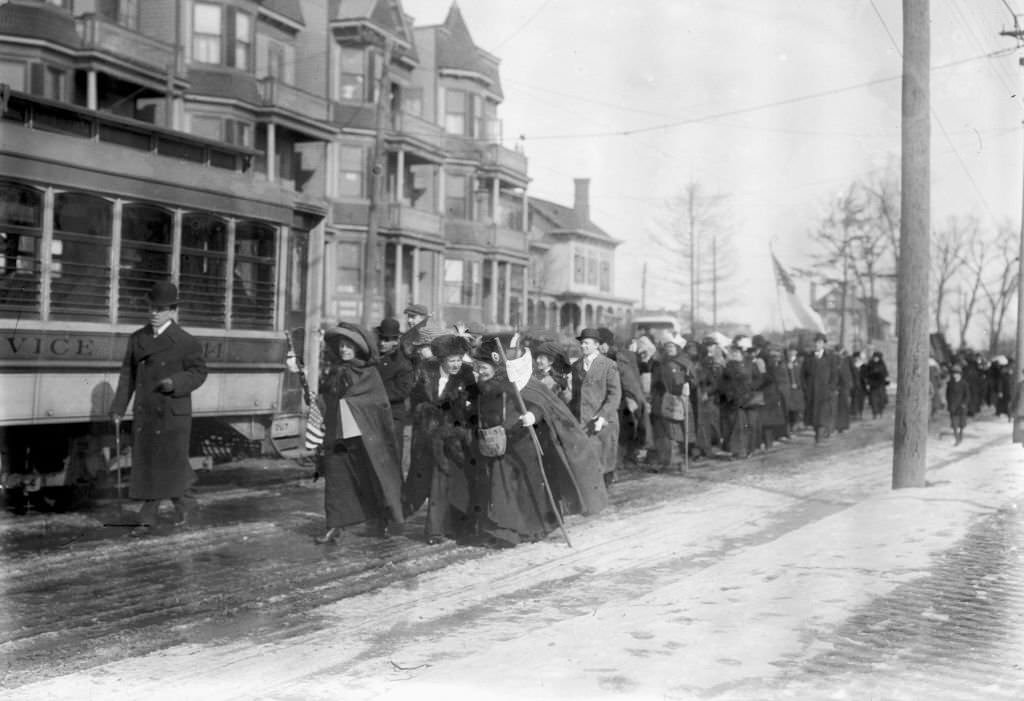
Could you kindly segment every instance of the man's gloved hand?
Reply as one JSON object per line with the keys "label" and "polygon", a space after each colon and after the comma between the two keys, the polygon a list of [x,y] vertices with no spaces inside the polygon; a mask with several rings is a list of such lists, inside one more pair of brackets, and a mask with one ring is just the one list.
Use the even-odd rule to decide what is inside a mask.
{"label": "man's gloved hand", "polygon": [[172,378],[165,378],[159,381],[156,389],[162,393],[169,394],[173,393],[174,389],[174,384]]}
{"label": "man's gloved hand", "polygon": [[519,417],[520,422],[523,427],[528,427],[532,426],[536,424],[536,417],[534,413],[529,411]]}
{"label": "man's gloved hand", "polygon": [[593,420],[594,432],[596,433],[600,432],[605,426],[608,422],[602,417],[598,416]]}

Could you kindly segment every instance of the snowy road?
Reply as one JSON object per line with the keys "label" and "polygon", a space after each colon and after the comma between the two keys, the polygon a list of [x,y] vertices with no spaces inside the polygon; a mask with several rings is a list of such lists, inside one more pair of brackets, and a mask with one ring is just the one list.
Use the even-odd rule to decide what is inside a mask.
{"label": "snowy road", "polygon": [[[863,424],[817,451],[806,436],[758,460],[694,468],[688,476],[648,475],[616,485],[613,508],[596,518],[569,520],[575,549],[558,539],[499,552],[456,546],[429,547],[412,535],[383,542],[351,534],[341,546],[324,549],[309,542],[318,522],[319,490],[303,482],[261,487],[261,494],[207,496],[200,529],[146,539],[86,537],[26,553],[20,525],[5,530],[4,609],[0,614],[7,698],[425,699],[466,692],[477,698],[828,698],[831,692],[889,681],[883,698],[920,698],[932,690],[950,694],[958,687],[942,675],[971,652],[988,680],[987,698],[1023,697],[1024,564],[1015,538],[1022,530],[1012,508],[1024,495],[1024,452],[1008,443],[1005,422],[973,423],[962,446],[936,438],[929,444],[930,488],[890,492],[889,424]],[[995,574],[998,586],[970,586],[1000,600],[1008,634],[996,642],[943,608],[942,586],[926,605],[905,595],[934,578],[946,555],[971,543],[972,530],[1002,516],[1001,540],[985,551],[979,577]],[[938,625],[927,634],[942,637],[942,624],[964,623],[942,649],[954,656],[925,673],[900,661],[915,640],[897,634],[922,619]],[[860,642],[854,653],[823,665],[831,652],[850,645],[880,601],[893,613],[871,621],[889,632]],[[54,542],[76,527],[73,521],[55,525]]]}

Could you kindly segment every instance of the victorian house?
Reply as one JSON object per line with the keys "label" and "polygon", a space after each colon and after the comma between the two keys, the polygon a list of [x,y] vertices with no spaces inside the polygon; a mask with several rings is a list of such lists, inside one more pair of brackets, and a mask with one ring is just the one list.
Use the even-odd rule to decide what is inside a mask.
{"label": "victorian house", "polygon": [[606,326],[613,327],[628,323],[631,317],[634,301],[615,295],[615,252],[620,243],[593,222],[590,215],[589,179],[576,179],[574,202],[572,208],[538,198],[531,198],[529,202],[530,234],[530,298],[527,304],[529,325],[571,335],[582,327]]}

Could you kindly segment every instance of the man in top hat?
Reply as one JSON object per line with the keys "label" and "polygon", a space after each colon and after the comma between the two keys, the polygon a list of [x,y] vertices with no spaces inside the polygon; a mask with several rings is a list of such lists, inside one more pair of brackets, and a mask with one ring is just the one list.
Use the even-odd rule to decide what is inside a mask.
{"label": "man in top hat", "polygon": [[803,361],[801,376],[805,399],[805,424],[814,428],[815,443],[819,443],[830,434],[833,423],[833,415],[834,399],[838,390],[838,381],[837,364],[826,347],[828,338],[822,333],[817,333],[814,339],[815,348]]}
{"label": "man in top hat", "polygon": [[415,363],[415,357],[412,346],[412,339],[415,338],[420,329],[425,329],[430,317],[429,311],[425,305],[419,304],[408,304],[404,310],[407,324],[407,330],[400,338],[400,349],[404,355]]}
{"label": "man in top hat", "polygon": [[375,328],[379,353],[378,369],[388,397],[395,430],[395,434],[398,444],[399,458],[403,466],[403,475],[406,467],[404,456],[405,433],[409,420],[407,401],[414,383],[414,373],[412,362],[399,349],[399,340],[401,336],[400,324],[397,319],[389,318],[383,320],[379,326]]}
{"label": "man in top hat", "polygon": [[581,423],[599,449],[602,470],[606,484],[611,484],[614,480],[617,458],[619,425],[618,414],[622,394],[619,372],[615,362],[599,353],[600,334],[596,328],[584,328],[577,338],[581,345],[582,357],[574,364],[571,375],[572,396],[569,409]]}
{"label": "man in top hat", "polygon": [[129,497],[143,501],[138,516],[139,526],[131,532],[142,536],[156,526],[160,500],[171,499],[175,510],[175,525],[185,525],[195,504],[191,491],[195,478],[189,459],[190,434],[192,417],[191,393],[203,384],[208,374],[201,344],[177,324],[178,290],[171,282],[157,282],[148,294],[150,322],[132,334],[128,341],[110,413],[116,424],[126,412],[131,396],[135,397],[132,419],[134,437]]}

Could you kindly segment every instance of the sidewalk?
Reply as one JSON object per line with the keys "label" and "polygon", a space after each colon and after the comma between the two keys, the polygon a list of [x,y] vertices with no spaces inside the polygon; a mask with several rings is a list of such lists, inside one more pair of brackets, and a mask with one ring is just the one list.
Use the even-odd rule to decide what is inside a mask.
{"label": "sidewalk", "polygon": [[[692,470],[688,478],[661,474],[644,479],[647,491],[663,497],[623,501],[597,518],[570,520],[574,549],[557,539],[457,560],[441,568],[390,578],[392,583],[309,607],[293,633],[273,633],[283,619],[268,599],[261,615],[269,632],[178,645],[20,686],[10,698],[197,699],[432,699],[467,693],[475,699],[849,699],[1024,699],[1024,563],[1021,556],[1024,449],[1010,443],[1007,423],[985,419],[971,424],[962,446],[932,434],[927,488],[892,492],[890,444],[857,446],[832,456],[801,443],[760,470],[753,463],[714,465]],[[293,568],[305,556],[298,536],[259,521],[252,528],[262,539],[292,548]],[[350,554],[316,550],[314,565],[325,572],[343,569]],[[410,563],[381,562],[381,571],[400,575]],[[883,423],[846,435],[851,447]],[[423,559],[441,556],[422,546]]]}

